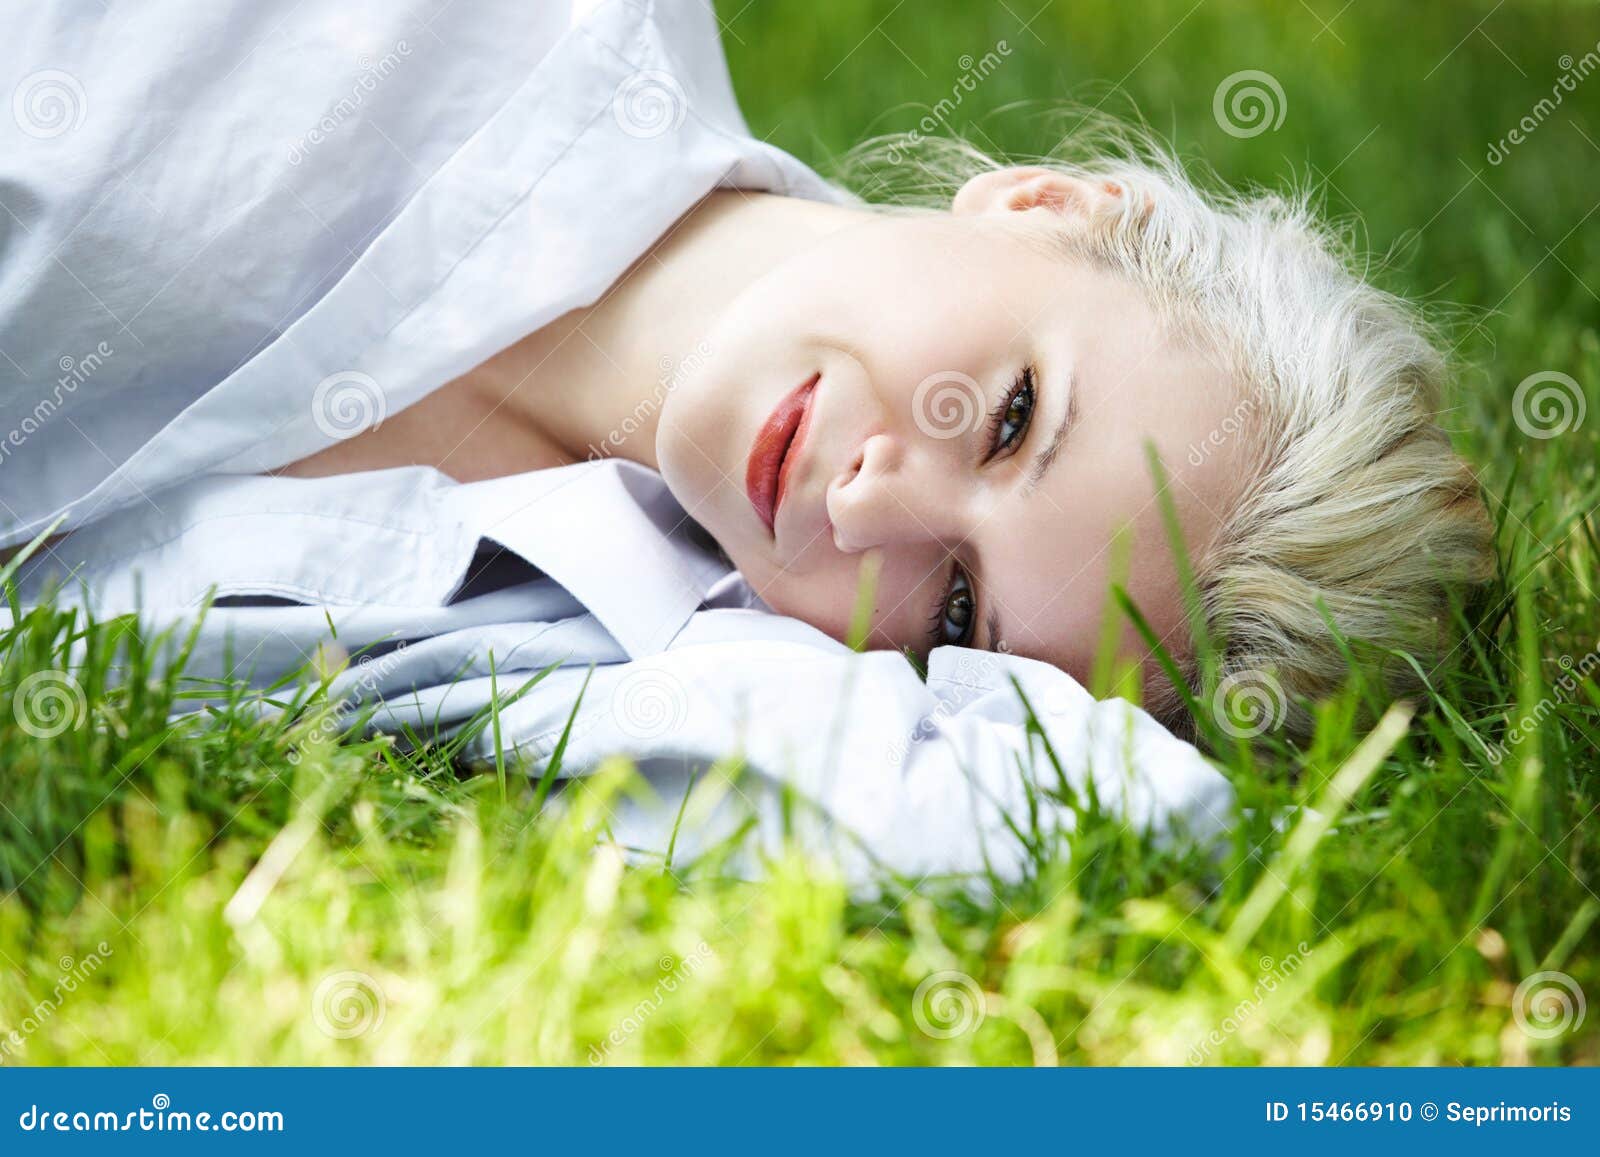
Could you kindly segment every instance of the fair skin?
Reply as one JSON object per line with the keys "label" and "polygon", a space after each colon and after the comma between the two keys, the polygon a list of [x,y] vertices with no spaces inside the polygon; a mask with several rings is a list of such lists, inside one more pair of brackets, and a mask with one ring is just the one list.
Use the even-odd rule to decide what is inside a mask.
{"label": "fair skin", "polygon": [[[1183,636],[1181,592],[1147,461],[1147,446],[1161,455],[1188,552],[1200,556],[1239,497],[1249,466],[1231,442],[1193,462],[1188,449],[1219,427],[1234,403],[1227,376],[1206,357],[1166,334],[1142,296],[1120,276],[1051,253],[1040,239],[1117,210],[1116,188],[1041,169],[1008,168],[973,179],[945,213],[892,218],[858,207],[735,193],[712,194],[594,305],[561,318],[380,426],[285,469],[299,477],[424,462],[464,481],[579,461],[603,451],[657,468],[686,511],[712,534],[769,606],[844,639],[868,561],[877,574],[868,645],[925,655],[933,644],[1003,649],[1048,661],[1084,679],[1100,642],[1113,581],[1122,581],[1159,636]],[[746,485],[753,445],[777,406],[806,383],[803,433],[785,450],[785,487],[769,527]],[[1122,631],[1125,658],[1146,659],[1131,629]],[[1126,573],[1113,571],[1112,541],[1126,543]]]}

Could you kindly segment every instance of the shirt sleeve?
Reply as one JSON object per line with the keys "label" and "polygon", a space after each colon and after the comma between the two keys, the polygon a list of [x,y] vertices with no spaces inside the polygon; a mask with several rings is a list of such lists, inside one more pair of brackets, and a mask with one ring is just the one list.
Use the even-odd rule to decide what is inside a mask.
{"label": "shirt sleeve", "polygon": [[[611,753],[632,756],[662,794],[654,808],[632,803],[619,818],[619,841],[650,852],[666,848],[694,771],[739,755],[746,769],[722,802],[722,812],[756,812],[761,841],[770,847],[793,820],[793,808],[775,809],[772,796],[786,792],[806,803],[821,825],[802,831],[808,842],[824,842],[852,877],[883,868],[912,877],[990,872],[1007,879],[1023,874],[1029,854],[1018,832],[1048,837],[1075,824],[1074,800],[1097,796],[1100,806],[1142,831],[1211,841],[1228,829],[1233,809],[1230,784],[1196,751],[1125,700],[1098,701],[1070,677],[1043,662],[954,648],[935,650],[926,683],[897,653],[851,654],[789,640],[685,645],[648,659],[583,671],[557,671],[537,694],[501,712],[501,742],[529,754],[547,754],[570,716],[573,723],[561,774],[576,776]],[[675,838],[680,857],[733,827],[691,812]],[[581,706],[571,707],[586,677]],[[493,754],[484,735],[478,752]]]}

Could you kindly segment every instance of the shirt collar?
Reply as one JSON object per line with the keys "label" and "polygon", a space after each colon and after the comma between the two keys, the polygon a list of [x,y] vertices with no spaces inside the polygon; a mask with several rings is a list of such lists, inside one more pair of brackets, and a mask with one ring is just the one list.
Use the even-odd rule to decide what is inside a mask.
{"label": "shirt collar", "polygon": [[607,459],[458,486],[451,499],[457,515],[480,535],[513,550],[567,589],[606,629],[633,659],[664,651],[717,584],[731,573],[727,564],[694,541],[693,524],[656,472],[632,462]]}

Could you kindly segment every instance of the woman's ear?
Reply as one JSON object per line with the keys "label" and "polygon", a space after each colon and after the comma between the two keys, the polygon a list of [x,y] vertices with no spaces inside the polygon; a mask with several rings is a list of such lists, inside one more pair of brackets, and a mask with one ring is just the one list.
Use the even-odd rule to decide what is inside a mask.
{"label": "woman's ear", "polygon": [[1120,211],[1124,190],[1118,182],[1107,180],[1089,180],[1069,175],[1049,168],[1023,166],[1002,168],[981,174],[967,181],[953,199],[952,213],[965,215],[1046,209],[1067,218],[1084,220]]}

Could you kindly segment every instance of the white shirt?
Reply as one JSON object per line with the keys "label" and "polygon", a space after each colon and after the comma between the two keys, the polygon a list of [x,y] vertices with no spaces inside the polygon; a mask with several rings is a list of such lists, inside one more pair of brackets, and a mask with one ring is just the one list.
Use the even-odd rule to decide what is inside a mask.
{"label": "white shirt", "polygon": [[[500,744],[512,756],[537,761],[573,719],[562,774],[583,775],[611,753],[630,754],[661,792],[658,804],[629,804],[615,819],[618,842],[648,853],[665,849],[690,775],[739,754],[750,772],[678,834],[680,859],[713,842],[753,806],[762,839],[777,839],[782,784],[816,805],[806,836],[828,844],[859,874],[872,859],[909,874],[1021,870],[1026,857],[1005,822],[1056,778],[1012,682],[1025,692],[1068,779],[1147,827],[1215,834],[1231,810],[1228,785],[1193,749],[1123,702],[1100,703],[1045,663],[948,647],[934,652],[926,684],[898,654],[855,655],[807,625],[771,614],[694,530],[656,473],[627,462],[603,461],[463,485],[422,467],[308,480],[261,476],[397,411],[567,311],[592,302],[699,198],[719,185],[824,199],[844,197],[794,158],[749,136],[733,98],[711,8],[702,2],[480,0],[468,13],[430,3],[377,3],[306,13],[290,2],[169,0],[79,23],[34,8],[35,27],[5,52],[18,93],[0,145],[0,195],[16,223],[0,279],[0,401],[9,435],[0,431],[0,545],[27,539],[59,517],[74,531],[19,574],[25,599],[70,575],[66,594],[108,614],[138,608],[153,628],[189,620],[214,588],[189,673],[266,683],[304,663],[333,633],[353,661],[328,692],[345,709],[378,703],[375,726],[449,730],[545,669],[557,668],[499,713]],[[1071,824],[1071,810],[1045,801],[1044,826]],[[472,742],[477,758],[494,757],[486,730]]]}

